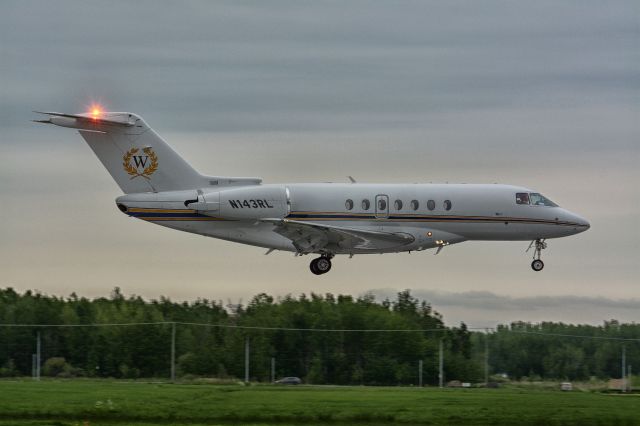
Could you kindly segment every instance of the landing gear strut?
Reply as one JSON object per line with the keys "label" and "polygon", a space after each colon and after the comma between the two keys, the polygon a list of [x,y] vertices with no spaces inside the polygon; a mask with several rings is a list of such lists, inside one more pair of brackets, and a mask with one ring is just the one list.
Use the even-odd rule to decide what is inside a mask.
{"label": "landing gear strut", "polygon": [[326,255],[322,255],[322,256],[311,261],[310,266],[310,271],[316,275],[321,275],[326,273],[330,270],[332,265],[331,262],[331,258],[334,256]]}
{"label": "landing gear strut", "polygon": [[532,241],[527,251],[534,247],[534,251],[533,258],[534,259],[531,264],[532,269],[537,272],[542,270],[544,268],[544,264],[541,258],[541,251],[547,248],[547,244],[544,239],[537,239]]}

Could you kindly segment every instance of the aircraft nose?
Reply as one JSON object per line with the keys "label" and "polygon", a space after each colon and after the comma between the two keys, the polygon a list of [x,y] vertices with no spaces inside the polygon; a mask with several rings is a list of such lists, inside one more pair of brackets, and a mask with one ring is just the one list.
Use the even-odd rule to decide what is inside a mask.
{"label": "aircraft nose", "polygon": [[570,221],[575,223],[576,229],[579,232],[583,232],[589,229],[591,225],[590,225],[589,221],[582,217],[576,214],[572,213],[569,212],[570,220]]}

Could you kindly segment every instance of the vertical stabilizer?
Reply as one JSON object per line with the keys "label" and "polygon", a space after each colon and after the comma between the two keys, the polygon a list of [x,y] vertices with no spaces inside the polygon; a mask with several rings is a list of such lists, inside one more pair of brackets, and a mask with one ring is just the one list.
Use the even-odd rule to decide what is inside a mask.
{"label": "vertical stabilizer", "polygon": [[71,114],[49,113],[50,119],[38,121],[77,129],[81,135],[120,187],[124,193],[151,192],[191,189],[201,187],[207,178],[201,175],[181,157],[137,115],[130,113],[101,112],[99,117],[88,114]]}
{"label": "vertical stabilizer", "polygon": [[218,187],[252,185],[261,185],[262,179],[252,177],[234,177],[206,176],[199,173],[180,156],[136,114],[124,112],[105,112],[95,109],[91,113],[71,114],[52,112],[35,112],[50,116],[44,120],[32,120],[36,122],[77,129],[124,193],[157,192],[196,189],[208,187]]}

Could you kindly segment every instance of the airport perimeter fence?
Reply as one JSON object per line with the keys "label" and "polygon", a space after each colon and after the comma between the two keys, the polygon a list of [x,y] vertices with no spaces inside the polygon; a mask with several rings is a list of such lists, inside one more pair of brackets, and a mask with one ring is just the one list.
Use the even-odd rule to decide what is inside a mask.
{"label": "airport perimeter fence", "polygon": [[535,372],[544,369],[559,381],[592,377],[595,370],[600,378],[616,378],[622,391],[631,389],[633,363],[640,368],[640,338],[630,338],[569,334],[500,328],[375,329],[324,329],[244,326],[239,325],[160,321],[156,322],[74,324],[0,324],[0,377],[31,375],[35,381],[44,376],[63,377],[161,378],[172,381],[205,378],[220,382],[254,382],[271,383],[284,377],[300,377],[303,383],[343,385],[472,386],[495,386],[496,382],[514,377],[545,378]]}

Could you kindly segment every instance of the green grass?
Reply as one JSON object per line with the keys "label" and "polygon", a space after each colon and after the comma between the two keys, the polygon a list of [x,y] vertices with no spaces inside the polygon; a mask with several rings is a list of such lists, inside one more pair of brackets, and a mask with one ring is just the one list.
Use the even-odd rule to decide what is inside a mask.
{"label": "green grass", "polygon": [[559,391],[514,389],[462,389],[343,387],[291,387],[144,383],[120,381],[35,381],[0,381],[0,425],[40,426],[103,425],[206,425],[229,424],[258,425],[291,424],[356,424],[457,425],[640,425],[640,395],[625,396],[576,391],[563,393]]}

